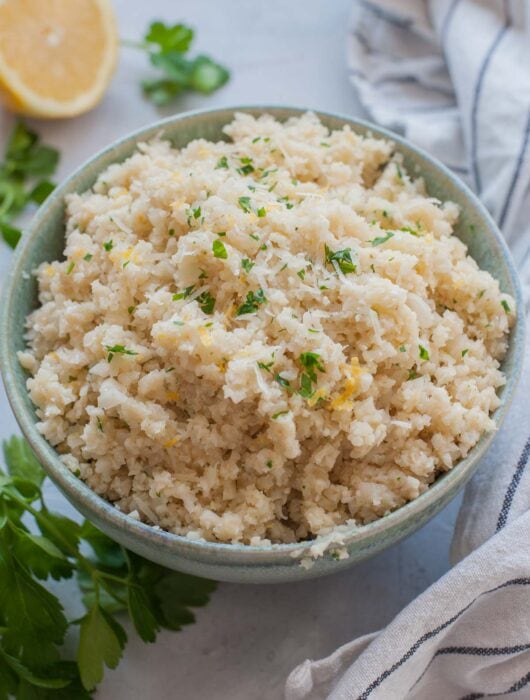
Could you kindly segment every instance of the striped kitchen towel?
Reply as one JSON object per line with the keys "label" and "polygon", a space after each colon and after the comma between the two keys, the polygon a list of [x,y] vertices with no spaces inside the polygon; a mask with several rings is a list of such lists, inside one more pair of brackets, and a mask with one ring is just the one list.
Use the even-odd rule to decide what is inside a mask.
{"label": "striped kitchen towel", "polygon": [[[287,700],[354,700],[475,700],[492,697],[530,698],[530,360],[530,344],[527,339],[523,377],[505,421],[479,471],[466,490],[453,539],[452,554],[455,567],[405,609],[385,630],[350,642],[321,661],[305,661],[290,674],[286,687]],[[496,219],[511,248],[523,282],[526,301],[530,302],[530,18],[524,14],[530,4],[522,0],[355,0],[348,49],[350,75],[364,105],[375,120],[409,138],[450,166],[476,191]]]}

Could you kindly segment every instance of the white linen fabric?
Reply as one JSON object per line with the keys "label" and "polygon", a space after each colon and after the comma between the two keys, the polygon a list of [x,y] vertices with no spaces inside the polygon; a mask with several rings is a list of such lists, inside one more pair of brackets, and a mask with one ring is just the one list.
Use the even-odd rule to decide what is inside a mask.
{"label": "white linen fabric", "polygon": [[[452,559],[459,564],[412,603],[384,630],[352,641],[321,661],[306,661],[291,672],[286,685],[286,700],[368,700],[475,700],[488,697],[530,698],[530,385],[530,344],[527,340],[522,379],[505,422],[474,479],[467,488],[453,537]],[[530,3],[515,0],[356,0],[352,15],[348,51],[350,75],[365,106],[376,121],[407,136],[451,167],[478,193],[498,223],[512,251],[522,279],[526,300],[530,300],[530,28]]]}

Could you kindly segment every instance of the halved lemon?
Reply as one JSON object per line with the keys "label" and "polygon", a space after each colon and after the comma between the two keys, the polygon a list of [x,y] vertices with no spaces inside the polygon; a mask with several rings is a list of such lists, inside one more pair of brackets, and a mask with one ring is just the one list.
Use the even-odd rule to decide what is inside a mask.
{"label": "halved lemon", "polygon": [[5,103],[15,111],[27,115],[51,118],[75,116],[90,109],[98,103],[109,83],[115,66],[118,42],[114,17],[109,0],[0,0],[0,89]]}

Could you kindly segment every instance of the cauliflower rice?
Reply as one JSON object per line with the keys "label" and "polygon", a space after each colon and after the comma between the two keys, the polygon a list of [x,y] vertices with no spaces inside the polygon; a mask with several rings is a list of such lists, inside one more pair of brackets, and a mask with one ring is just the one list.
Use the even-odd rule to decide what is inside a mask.
{"label": "cauliflower rice", "polygon": [[489,414],[500,404],[496,391],[505,381],[499,367],[514,318],[514,303],[487,271],[481,271],[453,232],[458,206],[430,198],[421,179],[410,178],[391,142],[358,135],[348,127],[330,133],[312,113],[280,123],[269,116],[238,115],[225,131],[231,141],[214,143],[199,139],[178,151],[163,139],[141,144],[129,159],[106,169],[90,192],[67,197],[65,260],[42,264],[37,271],[41,305],[27,320],[28,349],[19,358],[31,375],[26,384],[39,416],[39,430],[58,451],[67,466],[100,495],[145,522],[194,539],[255,544],[293,542],[325,534],[339,524],[371,522],[419,496],[440,473],[451,469],[495,425]]}

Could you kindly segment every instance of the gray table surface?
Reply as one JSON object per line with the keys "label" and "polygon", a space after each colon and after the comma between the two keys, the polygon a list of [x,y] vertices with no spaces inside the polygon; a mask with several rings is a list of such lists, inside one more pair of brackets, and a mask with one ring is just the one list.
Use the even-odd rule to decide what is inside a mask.
{"label": "gray table surface", "polygon": [[[220,585],[210,604],[197,612],[197,622],[179,633],[161,633],[155,645],[146,646],[132,635],[122,662],[116,671],[107,673],[96,697],[101,700],[178,698],[184,700],[274,700],[282,697],[285,678],[291,669],[306,658],[321,658],[350,639],[384,627],[402,608],[446,572],[449,566],[448,551],[458,505],[455,501],[436,518],[404,542],[343,574],[304,583],[264,586]],[[103,102],[91,113],[69,121],[33,122],[45,141],[59,147],[62,155],[58,178],[62,178],[99,149],[121,135],[175,111],[238,104],[287,104],[365,116],[347,77],[345,54],[350,0],[182,0],[179,4],[169,0],[115,0],[121,38],[136,39],[153,18],[190,23],[197,31],[196,49],[213,55],[232,69],[232,79],[221,91],[207,98],[193,95],[184,97],[170,109],[159,111],[141,98],[137,84],[149,71],[144,56],[130,49],[122,49],[116,76]],[[0,386],[0,440],[19,430]],[[10,265],[11,250],[0,243],[0,280]],[[12,117],[0,111],[0,147],[12,126]],[[48,494],[54,507],[66,510],[70,508],[51,486]],[[73,607],[68,586],[60,589],[67,607]]]}

